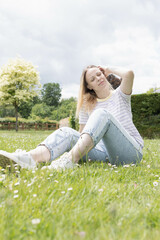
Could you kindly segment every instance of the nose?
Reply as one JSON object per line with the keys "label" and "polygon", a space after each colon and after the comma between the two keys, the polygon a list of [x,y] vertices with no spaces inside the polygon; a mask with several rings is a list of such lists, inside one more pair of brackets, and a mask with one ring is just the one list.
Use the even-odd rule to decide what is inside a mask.
{"label": "nose", "polygon": [[97,76],[97,81],[100,81],[101,76]]}

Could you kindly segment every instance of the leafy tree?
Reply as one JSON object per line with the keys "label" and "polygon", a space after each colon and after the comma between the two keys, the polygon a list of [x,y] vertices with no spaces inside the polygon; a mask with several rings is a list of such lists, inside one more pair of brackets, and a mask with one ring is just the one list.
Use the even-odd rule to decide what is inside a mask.
{"label": "leafy tree", "polygon": [[72,97],[68,99],[62,99],[58,107],[53,110],[52,113],[51,118],[54,120],[60,121],[58,120],[68,117],[72,114],[75,115],[77,101],[75,100],[77,99]]}
{"label": "leafy tree", "polygon": [[61,95],[61,89],[59,83],[48,83],[43,85],[42,94],[42,100],[46,105],[51,106],[56,106],[54,107],[58,106]]}
{"label": "leafy tree", "polygon": [[51,107],[46,105],[45,103],[41,103],[43,104],[38,104],[34,105],[32,109],[31,116],[34,120],[36,116],[43,118],[49,117],[51,114]]}
{"label": "leafy tree", "polygon": [[35,97],[27,102],[22,102],[19,107],[18,110],[18,111],[21,115],[23,118],[28,118],[30,116],[32,109],[35,104],[39,104],[42,103],[41,98],[40,100],[39,96],[35,96]]}
{"label": "leafy tree", "polygon": [[1,103],[5,104],[11,104],[13,105],[15,109],[16,121],[16,131],[18,131],[18,108],[22,102],[26,102],[33,98],[33,97],[37,95],[38,91],[38,88],[41,86],[39,80],[39,74],[36,69],[32,64],[32,63],[28,62],[23,59],[19,58],[18,58],[11,60],[5,65],[0,69],[0,93]]}
{"label": "leafy tree", "polygon": [[156,93],[160,92],[160,88],[154,87],[156,88],[151,88],[145,93],[150,94],[155,93],[158,92]]}
{"label": "leafy tree", "polygon": [[0,118],[10,117],[14,117],[15,115],[15,110],[13,106],[12,105],[10,106],[6,106],[2,105],[1,107],[0,105]]}

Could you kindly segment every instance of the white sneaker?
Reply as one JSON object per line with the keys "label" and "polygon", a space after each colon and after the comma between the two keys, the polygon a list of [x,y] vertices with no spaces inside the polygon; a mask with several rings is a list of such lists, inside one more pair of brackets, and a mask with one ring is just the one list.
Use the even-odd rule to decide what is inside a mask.
{"label": "white sneaker", "polygon": [[15,151],[17,152],[11,153],[7,152],[2,150],[0,150],[0,165],[2,168],[6,168],[7,165],[10,165],[17,164],[23,168],[31,169],[36,168],[37,164],[36,163],[33,159],[30,153],[25,152],[27,151],[23,151],[19,149],[17,150]]}
{"label": "white sneaker", "polygon": [[58,160],[51,161],[53,162],[48,166],[45,166],[41,169],[45,169],[47,168],[49,169],[62,170],[73,168],[79,165],[75,163],[74,163],[71,158],[71,155],[70,157],[68,152],[64,153]]}

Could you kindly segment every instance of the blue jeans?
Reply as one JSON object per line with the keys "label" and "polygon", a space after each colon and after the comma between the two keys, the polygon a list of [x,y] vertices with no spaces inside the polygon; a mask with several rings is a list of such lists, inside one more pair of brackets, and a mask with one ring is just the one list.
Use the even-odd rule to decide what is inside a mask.
{"label": "blue jeans", "polygon": [[83,160],[91,159],[93,161],[100,161],[104,162],[108,161],[112,164],[116,164],[117,165],[122,164],[127,164],[140,162],[143,156],[142,151],[142,147],[136,142],[113,116],[108,112],[104,109],[97,109],[92,113],[87,122],[81,134],[75,130],[71,128],[67,127],[63,127],[57,130],[47,137],[40,145],[45,145],[49,149],[51,156],[50,161],[54,160],[65,152],[70,150],[75,145],[79,138],[82,134],[86,133],[90,135],[94,143],[94,147],[83,157]]}

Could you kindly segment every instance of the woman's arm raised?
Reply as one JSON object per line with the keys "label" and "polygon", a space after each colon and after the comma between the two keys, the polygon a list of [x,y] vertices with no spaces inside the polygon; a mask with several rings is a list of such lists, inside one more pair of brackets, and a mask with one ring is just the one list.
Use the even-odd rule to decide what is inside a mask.
{"label": "woman's arm raised", "polygon": [[106,77],[110,74],[112,73],[117,75],[121,77],[122,79],[122,81],[120,87],[122,91],[124,94],[128,94],[128,95],[132,93],[133,82],[134,78],[134,74],[132,70],[128,70],[123,68],[113,67],[99,67],[104,73]]}

